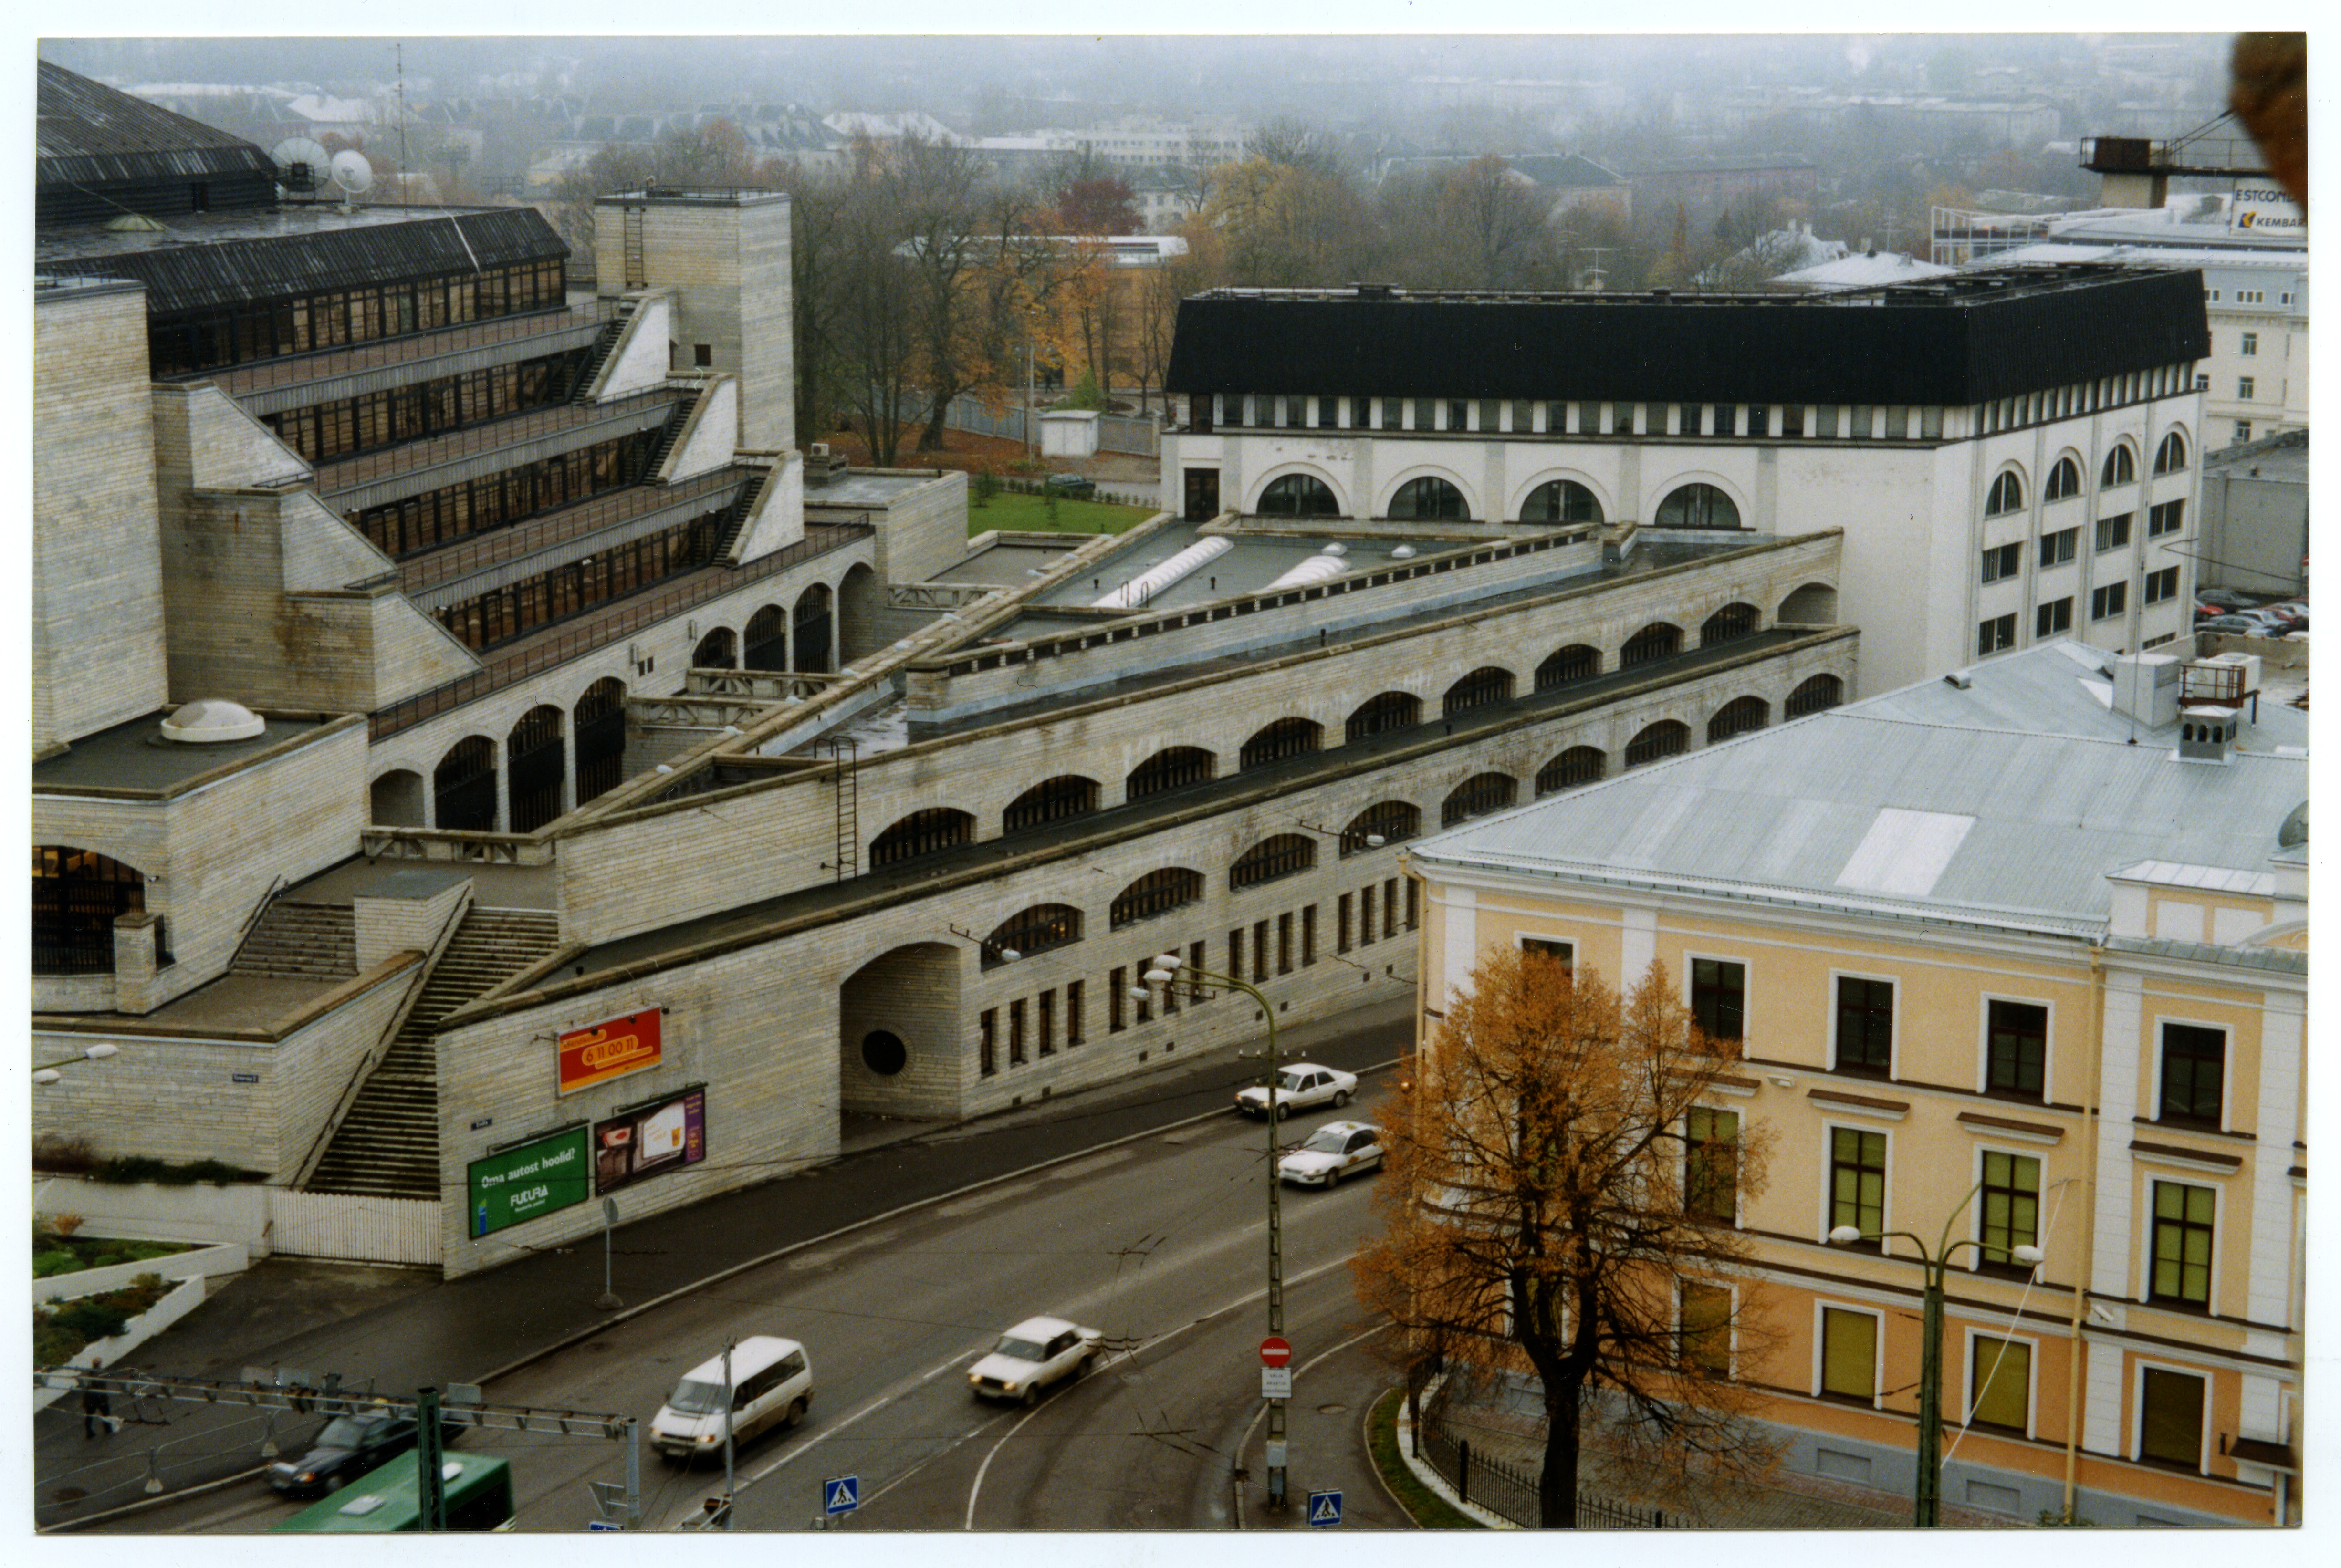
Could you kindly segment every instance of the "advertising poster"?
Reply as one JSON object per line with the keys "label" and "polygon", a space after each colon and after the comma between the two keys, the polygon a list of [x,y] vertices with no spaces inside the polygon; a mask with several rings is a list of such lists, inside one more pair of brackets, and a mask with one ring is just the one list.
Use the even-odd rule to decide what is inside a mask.
{"label": "advertising poster", "polygon": [[557,1093],[563,1095],[659,1065],[662,1059],[662,1009],[653,1007],[560,1035],[558,1048],[559,1079]]}
{"label": "advertising poster", "polygon": [[593,1128],[594,1157],[594,1192],[603,1195],[632,1182],[697,1164],[705,1156],[704,1089],[702,1086],[595,1124]]}
{"label": "advertising poster", "polygon": [[582,1126],[507,1149],[469,1164],[467,1206],[470,1236],[476,1238],[584,1201],[590,1194],[588,1128]]}

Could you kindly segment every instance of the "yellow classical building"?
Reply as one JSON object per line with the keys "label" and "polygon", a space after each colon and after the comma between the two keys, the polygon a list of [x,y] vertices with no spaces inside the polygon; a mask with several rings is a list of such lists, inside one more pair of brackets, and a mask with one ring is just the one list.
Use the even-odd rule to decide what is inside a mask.
{"label": "yellow classical building", "polygon": [[1924,1265],[1902,1233],[1950,1255],[1941,1356],[1945,1522],[2034,1521],[2043,1510],[2108,1525],[2286,1523],[2298,1521],[2306,961],[2306,714],[2261,699],[2256,659],[2130,658],[2059,642],[1625,772],[1424,841],[1408,858],[1424,885],[1422,1048],[1435,1052],[1443,1003],[1485,954],[1536,946],[1628,986],[1656,962],[1713,1037],[1736,1042],[1744,1060],[1689,1133],[1725,1140],[1765,1126],[1774,1140],[1765,1190],[1714,1199],[1718,1218],[1755,1238],[1765,1348],[1736,1357],[1732,1374],[1758,1387],[1791,1471],[1908,1494],[1914,1482]]}

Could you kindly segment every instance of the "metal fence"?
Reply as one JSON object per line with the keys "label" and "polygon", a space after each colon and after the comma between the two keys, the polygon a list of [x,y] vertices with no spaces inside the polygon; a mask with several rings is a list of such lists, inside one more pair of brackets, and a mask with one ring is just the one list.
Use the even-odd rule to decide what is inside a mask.
{"label": "metal fence", "polygon": [[[1541,1528],[1542,1515],[1538,1476],[1525,1468],[1474,1451],[1469,1440],[1458,1434],[1433,1413],[1425,1411],[1420,1432],[1420,1453],[1462,1499],[1525,1528]],[[1576,1499],[1577,1529],[1654,1529],[1667,1526],[1663,1511],[1645,1510],[1588,1496],[1580,1492]]]}
{"label": "metal fence", "polygon": [[[1028,442],[1024,408],[1014,405],[996,413],[986,408],[981,400],[968,393],[953,398],[945,412],[945,427],[991,438]],[[1101,450],[1143,456],[1159,456],[1161,449],[1161,421],[1153,416],[1100,415],[1099,443]],[[902,417],[907,422],[922,422],[931,406],[921,395],[907,394],[902,402]]]}

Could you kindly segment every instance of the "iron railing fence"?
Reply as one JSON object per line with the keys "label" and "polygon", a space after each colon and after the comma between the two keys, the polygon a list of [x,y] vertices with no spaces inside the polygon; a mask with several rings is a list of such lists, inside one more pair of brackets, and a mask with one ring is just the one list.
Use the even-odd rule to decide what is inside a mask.
{"label": "iron railing fence", "polygon": [[[1524,1528],[1541,1528],[1542,1519],[1539,1476],[1527,1469],[1474,1450],[1469,1439],[1459,1435],[1433,1410],[1425,1410],[1420,1433],[1420,1453],[1462,1499]],[[1576,1526],[1580,1529],[1652,1529],[1667,1527],[1663,1511],[1640,1509],[1578,1493]]]}
{"label": "iron railing fence", "polygon": [[459,326],[432,329],[342,344],[226,367],[214,367],[158,378],[174,382],[213,382],[231,396],[238,397],[280,387],[329,380],[389,365],[416,362],[465,350],[539,337],[583,327],[602,326],[615,319],[619,301],[598,300],[573,302],[564,306],[477,320]]}

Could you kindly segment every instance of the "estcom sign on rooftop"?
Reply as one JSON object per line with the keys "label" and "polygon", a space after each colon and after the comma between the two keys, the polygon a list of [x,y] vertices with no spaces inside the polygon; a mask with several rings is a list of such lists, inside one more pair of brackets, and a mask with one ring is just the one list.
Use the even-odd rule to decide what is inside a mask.
{"label": "estcom sign on rooftop", "polygon": [[560,1035],[558,1055],[558,1093],[563,1095],[659,1065],[662,1058],[662,1009],[653,1007]]}

